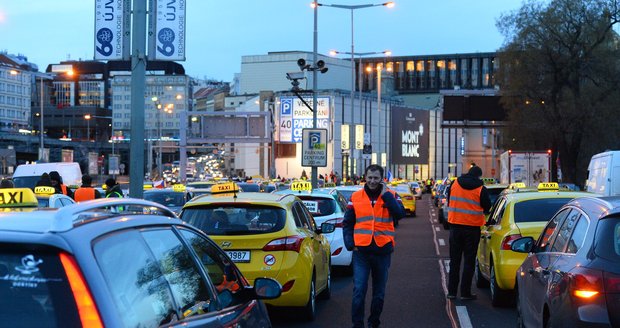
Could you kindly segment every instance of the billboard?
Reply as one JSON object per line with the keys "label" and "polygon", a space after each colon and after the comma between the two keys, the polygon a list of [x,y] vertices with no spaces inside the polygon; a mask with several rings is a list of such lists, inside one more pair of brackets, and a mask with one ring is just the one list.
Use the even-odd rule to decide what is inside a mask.
{"label": "billboard", "polygon": [[429,112],[426,110],[421,110],[392,106],[392,119],[391,123],[392,131],[391,140],[392,150],[392,164],[428,164],[429,158]]}
{"label": "billboard", "polygon": [[[302,140],[302,130],[305,128],[313,128],[313,113],[298,97],[280,97],[280,107],[278,113],[277,133],[279,142],[284,143],[300,143]],[[330,97],[317,97],[317,124],[316,128],[329,129],[330,125],[329,115],[330,113]],[[312,107],[312,98],[304,98],[305,102]]]}
{"label": "billboard", "polygon": [[130,19],[129,15],[130,5],[130,1],[126,0],[95,0],[95,43],[94,60],[118,60],[129,59],[130,48],[129,37]]}
{"label": "billboard", "polygon": [[154,60],[179,61],[185,61],[186,7],[186,0],[177,0],[161,1],[149,0],[149,21],[148,25],[149,33],[149,59]]}

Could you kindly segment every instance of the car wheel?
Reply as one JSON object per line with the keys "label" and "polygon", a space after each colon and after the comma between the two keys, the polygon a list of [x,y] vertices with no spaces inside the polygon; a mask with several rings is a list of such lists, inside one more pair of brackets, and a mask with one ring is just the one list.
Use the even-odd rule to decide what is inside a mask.
{"label": "car wheel", "polygon": [[331,262],[328,267],[327,278],[326,286],[324,290],[319,294],[319,299],[323,300],[327,300],[331,298]]}
{"label": "car wheel", "polygon": [[503,306],[508,306],[512,304],[509,301],[511,292],[502,289],[498,286],[495,272],[493,263],[491,264],[490,271],[490,286],[492,306],[496,307]]}
{"label": "car wheel", "polygon": [[316,297],[315,282],[315,278],[314,274],[313,274],[310,286],[309,298],[307,303],[303,308],[302,310],[303,316],[307,321],[314,321],[316,317]]}
{"label": "car wheel", "polygon": [[474,278],[476,283],[476,287],[481,288],[488,288],[489,286],[489,281],[482,276],[478,260],[476,259],[474,275]]}
{"label": "car wheel", "polygon": [[518,287],[515,283],[515,296],[517,312],[517,328],[525,328],[525,326],[523,320],[523,316],[521,306],[519,299]]}

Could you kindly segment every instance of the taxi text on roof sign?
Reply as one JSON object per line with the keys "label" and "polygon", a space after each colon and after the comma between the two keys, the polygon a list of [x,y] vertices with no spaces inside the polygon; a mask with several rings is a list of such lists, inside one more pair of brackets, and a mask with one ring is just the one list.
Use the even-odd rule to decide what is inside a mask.
{"label": "taxi text on roof sign", "polygon": [[186,189],[185,185],[181,184],[176,184],[172,186],[172,190],[176,192],[182,192],[186,190]]}
{"label": "taxi text on roof sign", "polygon": [[211,188],[211,193],[213,194],[231,192],[238,192],[239,188],[237,184],[233,182],[228,182],[230,183],[224,183],[213,185]]}
{"label": "taxi text on roof sign", "polygon": [[519,183],[514,183],[510,184],[509,188],[512,189],[522,189],[528,187],[522,182],[517,182]]}
{"label": "taxi text on roof sign", "polygon": [[27,188],[8,188],[6,189],[0,189],[0,207],[17,207],[38,206],[38,202],[34,193],[31,189]]}
{"label": "taxi text on roof sign", "polygon": [[311,191],[312,189],[312,185],[310,182],[306,181],[296,181],[292,183],[290,189],[293,191]]}
{"label": "taxi text on roof sign", "polygon": [[544,182],[539,184],[537,189],[543,191],[555,191],[559,190],[559,186],[558,183],[554,182]]}
{"label": "taxi text on roof sign", "polygon": [[55,193],[56,191],[57,190],[53,187],[47,186],[38,186],[34,188],[34,192],[35,194],[50,195]]}

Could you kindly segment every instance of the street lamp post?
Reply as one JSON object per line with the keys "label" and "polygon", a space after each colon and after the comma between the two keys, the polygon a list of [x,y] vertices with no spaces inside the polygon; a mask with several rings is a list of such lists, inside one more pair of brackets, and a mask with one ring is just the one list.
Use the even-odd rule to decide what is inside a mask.
{"label": "street lamp post", "polygon": [[[354,10],[372,7],[385,6],[391,9],[394,5],[394,2],[389,2],[374,4],[352,5],[326,4],[316,3],[316,5],[321,6],[331,7],[350,10],[351,14],[351,49],[350,53],[351,57],[351,76],[352,80],[351,89],[351,125],[353,128],[354,120],[355,76],[355,63],[354,58],[355,54],[354,43]],[[354,138],[353,133],[350,132],[349,135],[350,142],[349,142],[351,149],[350,163],[353,163],[353,152]],[[354,168],[352,164],[349,164],[350,168],[350,173],[349,178],[350,180],[354,173]]]}
{"label": "street lamp post", "polygon": [[87,141],[90,142],[90,124],[91,116],[90,114],[86,114],[85,113],[84,118],[87,122]]}

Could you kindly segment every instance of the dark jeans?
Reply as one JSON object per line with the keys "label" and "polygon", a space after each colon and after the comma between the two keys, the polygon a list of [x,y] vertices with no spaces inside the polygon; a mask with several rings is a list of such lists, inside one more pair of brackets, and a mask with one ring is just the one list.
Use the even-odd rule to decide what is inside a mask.
{"label": "dark jeans", "polygon": [[391,253],[385,254],[376,254],[365,252],[353,251],[352,263],[354,272],[354,284],[352,306],[352,321],[354,327],[364,327],[364,321],[365,299],[368,286],[368,279],[372,275],[372,297],[370,311],[368,322],[371,327],[380,325],[379,319],[383,308],[386,285],[388,276],[388,272],[391,262]]}
{"label": "dark jeans", "polygon": [[479,227],[454,225],[450,224],[450,235],[449,239],[450,245],[450,267],[448,289],[449,295],[456,295],[459,285],[459,276],[461,263],[461,259],[464,258],[463,263],[463,270],[460,283],[461,296],[467,295],[471,295],[471,291],[472,279],[474,274],[476,254],[481,234]]}

